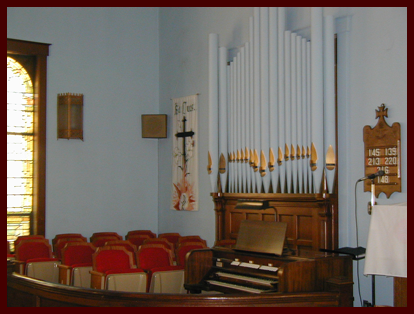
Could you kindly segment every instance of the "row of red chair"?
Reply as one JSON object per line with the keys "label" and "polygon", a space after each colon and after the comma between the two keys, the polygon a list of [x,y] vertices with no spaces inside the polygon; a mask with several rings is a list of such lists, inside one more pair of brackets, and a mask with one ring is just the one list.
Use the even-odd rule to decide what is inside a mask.
{"label": "row of red chair", "polygon": [[[170,233],[162,234],[157,238],[155,238],[155,234],[148,230],[137,230],[135,231],[131,231],[127,234],[126,239],[137,247],[144,243],[161,243],[173,251],[173,259],[176,260],[175,253],[180,243],[189,242],[200,242],[207,246],[206,241],[197,236],[181,236],[177,233]],[[65,234],[58,234],[52,241],[52,246],[54,257],[61,259],[61,249],[69,242],[85,242],[88,240],[80,234],[72,233]],[[90,239],[91,243],[96,247],[100,247],[109,241],[117,241],[122,240],[121,236],[114,232],[102,232],[100,233],[94,233]],[[38,235],[31,235],[29,236],[20,236],[15,242],[15,248],[22,240],[35,239],[44,239],[44,236]],[[14,257],[10,253],[9,244],[7,241],[7,251],[8,257]]]}
{"label": "row of red chair", "polygon": [[[127,240],[137,247],[137,248],[144,243],[161,243],[173,252],[173,260],[176,261],[176,250],[179,244],[185,242],[200,242],[207,246],[206,241],[199,236],[181,236],[177,233],[165,233],[161,234],[157,237],[154,233],[149,230],[135,230],[133,231],[129,231],[125,238]],[[86,238],[79,234],[62,234],[57,236],[52,240],[55,257],[60,258],[60,252],[66,242],[79,241],[81,240],[86,242]],[[100,232],[98,233],[94,233],[90,238],[90,242],[96,247],[100,247],[109,241],[121,241],[123,237],[114,232]]]}
{"label": "row of red chair", "polygon": [[[175,244],[178,258],[174,262],[173,245],[164,238],[156,238],[145,236],[139,249],[130,240],[143,235],[131,234],[127,235],[129,240],[125,240],[115,234],[95,234],[91,237],[92,243],[87,243],[85,238],[78,234],[66,234],[56,236],[52,241],[57,258],[59,254],[59,259],[53,257],[47,240],[42,237],[24,237],[25,242],[20,243],[22,239],[17,240],[16,253],[16,258],[20,273],[25,273],[29,275],[27,270],[29,263],[37,273],[31,273],[32,277],[43,279],[56,283],[56,269],[59,270],[59,283],[89,287],[114,290],[122,290],[132,283],[131,291],[140,292],[137,283],[142,281],[133,279],[130,273],[146,278],[145,288],[147,292],[175,292],[182,289],[182,283],[172,287],[173,291],[166,291],[157,287],[156,283],[162,287],[166,287],[165,280],[162,286],[160,280],[166,276],[173,276],[175,281],[170,278],[167,282],[178,282],[184,278],[183,270],[186,254],[193,249],[206,247],[206,242],[198,236],[180,237]],[[97,255],[112,252],[116,248],[115,256],[122,254],[124,250],[130,257],[122,259],[118,258],[112,260],[107,258],[99,259]],[[46,264],[53,268],[53,275],[45,276],[37,271],[42,264],[44,269]],[[125,261],[131,259],[129,264],[124,263],[120,269],[118,267],[121,260]],[[161,258],[157,255],[162,252],[170,257]],[[129,279],[130,283],[125,287],[125,278]],[[33,257],[40,258],[40,254],[43,260],[35,261]],[[29,245],[31,250],[21,250]],[[100,247],[96,248],[93,243],[99,243]],[[46,249],[40,250],[41,244]],[[98,260],[104,263],[103,267]],[[29,252],[24,255],[23,251]],[[104,238],[106,242],[101,241]]]}
{"label": "row of red chair", "polygon": [[142,244],[136,252],[136,266],[133,261],[133,252],[129,251],[124,246],[110,245],[98,248],[96,252],[93,256],[93,269],[91,272],[91,288],[140,292],[184,293],[184,267],[180,265],[174,265],[171,251],[161,244]]}

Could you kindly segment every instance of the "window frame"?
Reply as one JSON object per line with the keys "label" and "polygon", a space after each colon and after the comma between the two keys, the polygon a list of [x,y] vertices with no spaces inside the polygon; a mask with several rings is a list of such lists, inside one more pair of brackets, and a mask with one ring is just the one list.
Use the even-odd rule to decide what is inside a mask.
{"label": "window frame", "polygon": [[49,54],[49,48],[50,44],[27,41],[7,38],[7,55],[14,55],[31,56],[35,57],[35,74],[33,79],[34,89],[34,166],[33,171],[34,175],[33,180],[33,207],[31,221],[31,234],[45,235],[46,193],[46,107],[47,57]]}

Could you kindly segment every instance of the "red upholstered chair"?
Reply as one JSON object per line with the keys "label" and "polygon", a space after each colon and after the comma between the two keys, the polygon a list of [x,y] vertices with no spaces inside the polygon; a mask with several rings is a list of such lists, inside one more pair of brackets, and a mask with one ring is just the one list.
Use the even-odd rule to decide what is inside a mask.
{"label": "red upholstered chair", "polygon": [[[143,244],[160,244],[164,246],[166,248],[170,250],[173,252],[174,247],[172,243],[170,242],[165,238],[151,238],[144,240]],[[174,258],[174,255],[173,256]]]}
{"label": "red upholstered chair", "polygon": [[156,238],[156,234],[149,230],[131,230],[133,231],[129,231],[126,236],[125,239],[128,240],[130,236],[139,235],[147,235],[151,238]]}
{"label": "red upholstered chair", "polygon": [[168,240],[168,241],[174,245],[174,251],[179,238],[181,237],[179,233],[163,233],[158,235],[158,238],[164,238]]}
{"label": "red upholstered chair", "polygon": [[105,246],[105,243],[109,241],[112,241],[121,240],[123,239],[119,239],[117,236],[111,235],[113,236],[110,235],[102,237],[97,237],[92,241],[90,242],[96,247],[100,247]]}
{"label": "red upholstered chair", "polygon": [[49,243],[47,239],[42,235],[26,235],[24,236],[18,236],[14,242],[13,244],[14,246],[14,250],[16,250],[17,245],[22,242],[24,241],[31,240],[35,239],[46,240],[47,243]]}
{"label": "red upholstered chair", "polygon": [[102,247],[99,247],[93,255],[93,270],[90,271],[91,277],[91,288],[120,291],[137,292],[147,292],[147,274],[141,269],[136,268],[133,262],[133,258],[132,253],[126,250],[125,247],[119,246],[106,246]]}
{"label": "red upholstered chair", "polygon": [[142,245],[144,241],[151,238],[149,235],[144,235],[146,234],[141,235],[137,234],[138,235],[132,235],[128,236],[125,238],[137,247],[137,250],[141,244]]}
{"label": "red upholstered chair", "polygon": [[174,245],[171,243],[165,238],[150,238],[145,240],[144,240],[143,244],[160,244],[164,246],[166,248],[170,250],[171,250],[172,254],[173,263],[174,265],[176,261]]}
{"label": "red upholstered chair", "polygon": [[58,266],[61,262],[59,260],[53,257],[51,246],[46,239],[31,239],[22,241],[16,246],[15,254],[16,262],[16,272],[38,279],[40,279],[56,283],[58,282]]}
{"label": "red upholstered chair", "polygon": [[57,243],[58,240],[64,238],[80,238],[87,242],[87,238],[83,236],[79,233],[63,233],[61,234],[56,234],[54,238],[52,240],[52,246]]}
{"label": "red upholstered chair", "polygon": [[133,254],[133,260],[135,267],[137,264],[136,256],[137,250],[137,246],[133,244],[128,240],[110,240],[112,241],[107,241],[105,244],[105,246],[122,246],[126,248],[127,250]]}
{"label": "red upholstered chair", "polygon": [[177,251],[176,249],[177,264],[181,266],[185,266],[186,257],[187,253],[191,251],[191,250],[198,249],[207,248],[206,244],[202,242],[181,242],[183,243],[178,244]]}
{"label": "red upholstered chair", "polygon": [[[23,241],[37,239],[44,239],[46,238],[42,235],[27,235],[25,236],[21,236],[17,237],[17,238],[14,242],[14,247],[16,248],[19,243]],[[50,242],[46,239],[48,243]]]}
{"label": "red upholstered chair", "polygon": [[206,240],[202,239],[200,236],[196,235],[193,235],[189,236],[183,236],[179,238],[176,246],[178,247],[179,244],[186,242],[200,242],[207,246],[207,244]]}
{"label": "red upholstered chair", "polygon": [[101,238],[111,238],[115,240],[123,240],[122,236],[115,232],[96,232],[95,234],[94,232],[90,238],[90,242],[93,243],[96,239]]}
{"label": "red upholstered chair", "polygon": [[164,244],[158,243],[151,243],[149,244],[142,244],[139,248],[137,253],[138,267],[146,270],[150,270],[151,268],[169,266],[173,266],[173,257],[171,249],[166,248]]}
{"label": "red upholstered chair", "polygon": [[55,245],[56,247],[57,242],[63,239],[72,239],[77,238],[81,239],[85,242],[87,242],[87,238],[83,236],[79,233],[65,233],[63,234],[56,234],[54,238],[52,240],[52,245],[53,251],[55,254],[56,256],[56,250]]}
{"label": "red upholstered chair", "polygon": [[85,243],[87,242],[83,240],[85,239],[79,238],[62,238],[58,239],[54,246],[54,257],[60,259],[62,258],[62,256],[61,252],[67,243],[76,242],[85,242]]}
{"label": "red upholstered chair", "polygon": [[67,242],[62,250],[62,256],[61,265],[58,265],[59,269],[59,283],[69,285],[87,288],[90,288],[91,282],[91,276],[89,272],[92,270],[92,256],[96,249],[91,243],[86,242],[82,241],[76,242]]}
{"label": "red upholstered chair", "polygon": [[149,244],[142,244],[139,248],[137,253],[138,267],[145,270],[148,275],[148,292],[171,293],[183,293],[184,267],[173,265],[173,256],[172,251],[164,246],[164,244],[158,243],[151,243]]}

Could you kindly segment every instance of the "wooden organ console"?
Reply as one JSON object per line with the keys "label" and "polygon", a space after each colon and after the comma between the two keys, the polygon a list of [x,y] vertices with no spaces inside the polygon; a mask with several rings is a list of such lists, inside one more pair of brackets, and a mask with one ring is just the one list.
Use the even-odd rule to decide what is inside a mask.
{"label": "wooden organ console", "polygon": [[[287,224],[284,252],[279,255],[267,253],[263,253],[263,248],[258,248],[257,253],[253,249],[246,251],[237,249],[237,243],[235,248],[215,247],[208,249],[194,250],[187,255],[185,278],[185,288],[192,293],[199,293],[203,291],[215,291],[225,294],[254,294],[267,295],[293,293],[301,292],[324,293],[333,289],[341,292],[342,306],[353,306],[353,286],[352,257],[326,253],[318,250],[337,247],[337,201],[333,194],[318,195],[314,194],[293,195],[269,194],[248,194],[216,193],[212,195],[215,203],[216,223],[216,240],[233,239],[238,239],[240,228],[244,221],[273,222]],[[268,207],[260,210],[244,208],[240,209],[236,206],[239,199],[255,201],[262,200],[267,201]],[[251,244],[254,248],[255,236],[258,243],[263,235],[257,233],[251,236]]]}
{"label": "wooden organ console", "polygon": [[185,287],[191,292],[196,293],[202,291],[218,291],[224,293],[278,293],[301,292],[329,291],[331,282],[339,283],[348,290],[348,305],[352,305],[352,259],[347,256],[337,256],[316,252],[294,256],[275,256],[257,253],[236,251],[228,248],[217,247],[212,249],[193,250],[188,256],[186,272]]}

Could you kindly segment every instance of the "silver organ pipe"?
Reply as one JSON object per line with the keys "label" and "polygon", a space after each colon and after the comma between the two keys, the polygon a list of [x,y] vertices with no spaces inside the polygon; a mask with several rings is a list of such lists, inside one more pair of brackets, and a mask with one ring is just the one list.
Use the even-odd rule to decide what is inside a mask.
{"label": "silver organ pipe", "polygon": [[321,192],[321,188],[323,169],[322,165],[324,156],[323,155],[323,118],[321,122],[321,117],[323,117],[323,9],[320,7],[311,7],[311,36],[312,40],[311,49],[311,102],[311,139],[312,143],[311,152],[311,169],[313,173],[313,183],[314,191],[317,193]]}
{"label": "silver organ pipe", "polygon": [[291,153],[290,151],[292,146],[291,125],[291,61],[291,31],[285,31],[285,44],[284,48],[285,72],[285,137],[284,158],[286,166],[287,193],[293,193],[292,188],[292,170]]}
{"label": "silver organ pipe", "polygon": [[217,190],[218,162],[218,146],[219,141],[217,124],[218,126],[218,116],[219,112],[218,103],[219,100],[218,89],[218,42],[219,41],[218,34],[210,34],[209,37],[209,127],[209,146],[208,165],[207,167],[210,178],[211,188],[212,192],[218,191]]}
{"label": "silver organ pipe", "polygon": [[335,18],[331,15],[325,17],[324,24],[324,124],[325,128],[324,145],[324,151],[326,162],[326,175],[329,194],[333,192],[336,163],[335,154],[336,145],[335,132],[335,64],[334,55],[334,36],[335,32],[334,19]]}
{"label": "silver organ pipe", "polygon": [[253,170],[255,174],[256,178],[256,192],[260,193],[262,185],[262,178],[259,171],[260,163],[261,140],[260,125],[261,109],[260,78],[260,8],[254,7],[254,16],[253,23],[254,27],[253,42],[253,83],[254,100],[253,104],[254,108],[253,126],[254,130],[254,134],[253,151],[254,158]]}
{"label": "silver organ pipe", "polygon": [[253,184],[252,180],[253,180],[252,172],[250,170],[250,150],[252,146],[250,142],[252,141],[251,136],[250,109],[254,107],[251,106],[250,77],[250,42],[247,42],[245,46],[245,123],[245,134],[246,138],[245,157],[245,162],[244,166],[246,170],[247,176],[247,188],[246,192],[251,194]]}
{"label": "silver organ pipe", "polygon": [[284,162],[284,151],[286,143],[285,133],[285,84],[284,75],[285,71],[284,60],[284,44],[285,20],[285,8],[281,6],[278,10],[278,54],[277,58],[278,62],[278,109],[279,116],[278,125],[278,134],[279,144],[277,150],[277,161],[279,172],[279,184],[281,193],[286,193],[286,162]]}
{"label": "silver organ pipe", "polygon": [[260,129],[261,139],[260,162],[260,175],[262,176],[263,190],[265,191],[269,191],[270,177],[267,165],[269,158],[269,8],[263,7],[260,10],[260,108],[261,106],[260,115]]}
{"label": "silver organ pipe", "polygon": [[297,35],[296,40],[296,60],[297,64],[296,69],[296,75],[297,81],[296,85],[297,89],[297,98],[296,96],[297,106],[296,122],[297,130],[297,147],[296,151],[297,155],[298,181],[298,188],[297,193],[303,193],[303,178],[302,155],[302,149],[303,145],[302,140],[302,127],[303,129],[302,114],[303,110],[302,103],[302,37]]}
{"label": "silver organ pipe", "polygon": [[[209,53],[209,114],[209,173],[211,177],[212,192],[247,193],[320,193],[325,181],[329,193],[333,192],[336,167],[335,146],[334,19],[331,15],[323,19],[323,8],[311,8],[311,41],[291,31],[286,29],[286,8],[261,8],[255,7],[249,21],[249,41],[242,46],[234,58],[227,63],[227,48],[218,46],[218,34],[210,34]],[[219,134],[215,134],[214,130],[218,130]]]}
{"label": "silver organ pipe", "polygon": [[218,110],[219,116],[218,115],[219,122],[218,126],[219,136],[219,169],[220,181],[221,185],[226,185],[227,179],[226,170],[228,170],[228,134],[227,111],[227,90],[228,92],[227,83],[227,47],[219,47],[219,63],[218,67],[219,81],[219,106]]}
{"label": "silver organ pipe", "polygon": [[234,104],[235,99],[234,95],[235,91],[234,84],[235,71],[234,62],[230,66],[230,74],[229,83],[230,87],[229,96],[229,107],[228,118],[230,126],[229,146],[230,174],[230,192],[236,192],[236,169],[234,152],[236,147],[235,138],[235,127]]}
{"label": "silver organ pipe", "polygon": [[[311,138],[312,134],[311,129],[311,122],[312,118],[311,111],[311,73],[311,46],[310,42],[307,42],[306,69],[306,73],[307,87],[306,91],[307,97],[307,101],[306,112],[307,122],[306,126],[307,126],[306,141],[307,147],[306,145],[307,153],[306,151],[307,162],[308,166],[309,166],[310,155],[311,151]],[[312,185],[312,171],[310,167],[308,167],[308,192],[311,193],[313,192]]]}
{"label": "silver organ pipe", "polygon": [[[278,88],[269,88],[269,140],[270,145],[269,152],[269,170],[271,178],[272,189],[269,191],[276,191],[278,186],[279,176],[279,168],[276,163],[276,159],[278,148],[278,123],[273,123],[279,121],[278,104]],[[269,9],[269,87],[271,86],[278,87],[278,56],[277,52],[278,42],[278,15],[277,8],[273,7]],[[272,120],[270,120],[271,116]]]}
{"label": "silver organ pipe", "polygon": [[241,87],[241,52],[239,51],[237,55],[237,59],[235,63],[236,65],[236,102],[235,100],[236,108],[236,126],[237,148],[237,161],[238,183],[238,190],[243,193],[243,185],[242,164],[241,165],[242,157],[242,130],[241,107],[241,91],[240,93]]}
{"label": "silver organ pipe", "polygon": [[241,143],[240,148],[241,154],[241,158],[240,162],[242,179],[242,187],[240,191],[247,192],[247,170],[245,166],[245,161],[246,155],[245,151],[246,143],[246,114],[245,109],[246,105],[245,92],[245,47],[241,47],[240,50],[240,92],[240,124],[239,122],[240,127]]}
{"label": "silver organ pipe", "polygon": [[302,38],[302,68],[301,72],[302,84],[302,158],[303,180],[303,192],[307,194],[309,190],[308,181],[308,171],[310,171],[307,161],[306,157],[308,144],[307,141],[307,104],[308,100],[307,87],[310,84],[307,80],[307,42],[306,38]]}
{"label": "silver organ pipe", "polygon": [[297,146],[297,128],[300,127],[296,122],[298,110],[297,105],[297,76],[296,70],[297,66],[296,59],[296,41],[297,33],[291,33],[291,149],[290,153],[292,166],[292,189],[293,193],[298,193],[298,169]]}
{"label": "silver organ pipe", "polygon": [[250,113],[249,118],[250,132],[249,157],[249,162],[250,170],[249,172],[251,176],[251,192],[257,191],[257,182],[255,173],[253,168],[254,162],[254,151],[255,133],[254,124],[252,123],[254,119],[255,110],[254,103],[254,73],[253,69],[254,61],[254,53],[253,49],[254,35],[254,22],[253,17],[249,17],[249,40],[250,38],[249,47],[249,61],[248,59],[249,67],[249,75],[248,77],[249,83],[248,87],[249,91],[249,101]]}

